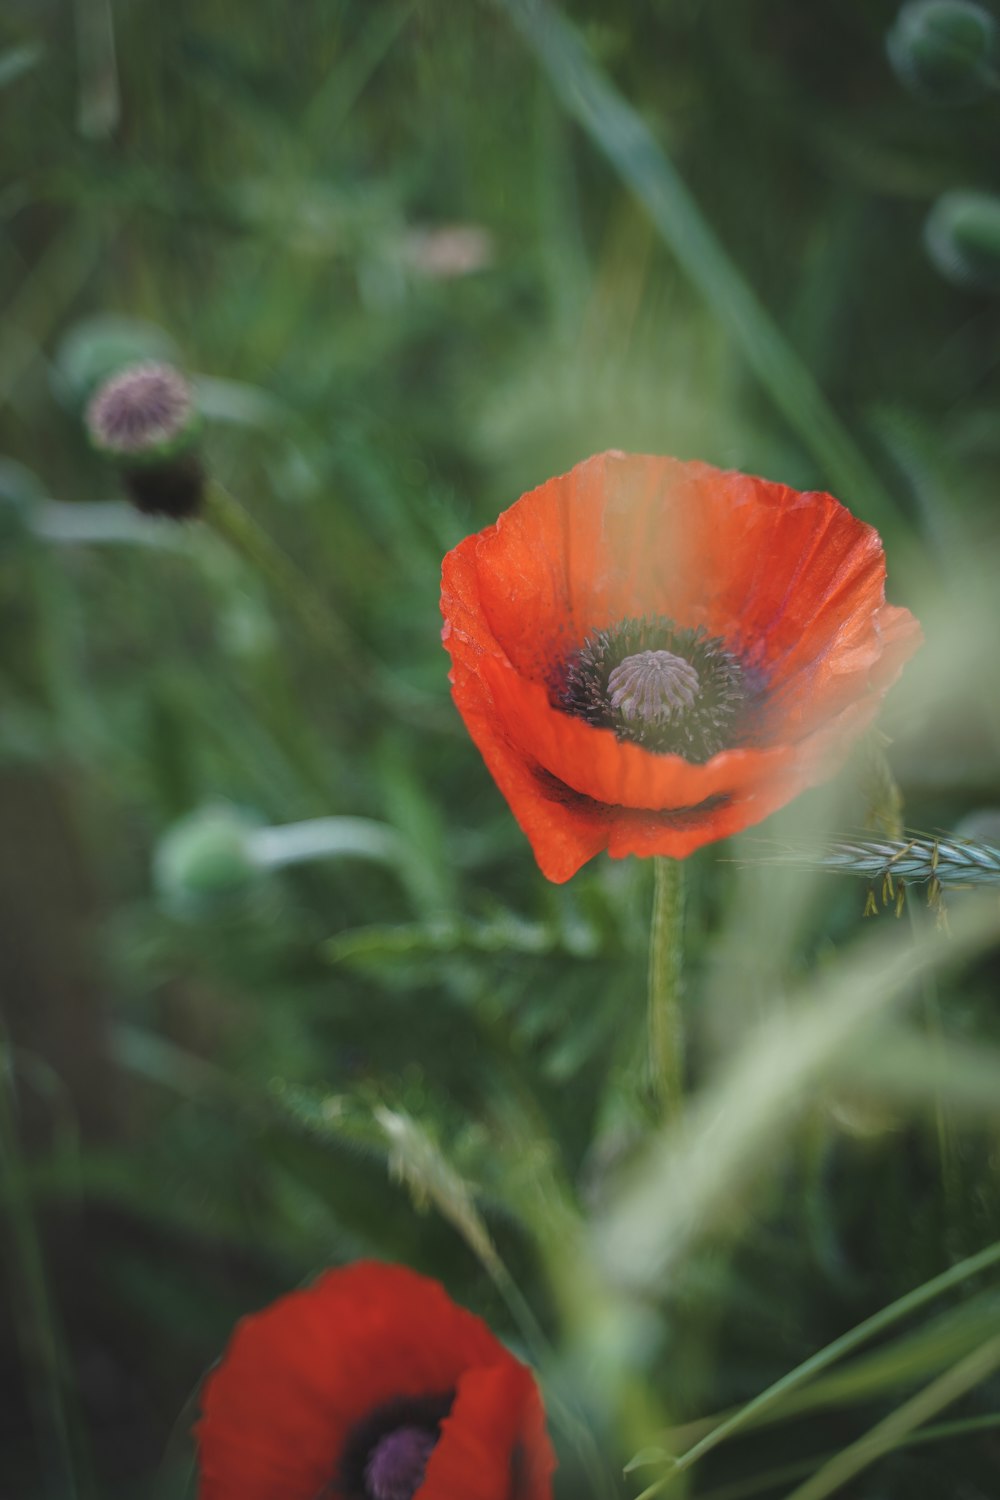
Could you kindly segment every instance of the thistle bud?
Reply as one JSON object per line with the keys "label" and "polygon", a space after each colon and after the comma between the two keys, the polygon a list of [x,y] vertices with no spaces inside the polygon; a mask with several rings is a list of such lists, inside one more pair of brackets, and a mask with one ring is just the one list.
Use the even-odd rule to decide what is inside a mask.
{"label": "thistle bud", "polygon": [[960,286],[989,291],[1000,291],[1000,197],[984,192],[957,190],[942,195],[935,204],[926,222],[924,235],[927,251],[936,268],[949,280]]}
{"label": "thistle bud", "polygon": [[985,96],[997,83],[997,66],[1000,55],[997,25],[991,13],[971,0],[913,0],[903,6],[886,40],[887,54],[898,79],[912,92],[929,101],[945,105],[969,104]]}
{"label": "thistle bud", "polygon": [[202,808],[185,817],[168,830],[156,850],[153,872],[155,889],[167,908],[180,915],[191,917],[208,915],[236,909],[258,889],[263,873],[253,854],[252,836],[258,824],[248,813],[224,803]]}
{"label": "thistle bud", "polygon": [[129,496],[140,511],[181,520],[195,515],[201,507],[204,474],[195,449],[199,423],[192,387],[174,366],[158,362],[144,362],[128,366],[99,387],[86,408],[86,426],[93,446],[119,466]]}

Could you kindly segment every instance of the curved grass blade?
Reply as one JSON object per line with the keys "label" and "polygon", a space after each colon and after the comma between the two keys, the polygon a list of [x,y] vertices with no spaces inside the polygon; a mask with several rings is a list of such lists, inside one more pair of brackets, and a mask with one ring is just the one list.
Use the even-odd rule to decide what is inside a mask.
{"label": "curved grass blade", "polygon": [[681,177],[635,109],[621,97],[593,61],[574,27],[543,0],[494,0],[509,17],[540,62],[565,108],[583,127],[645,207],[660,234],[684,270],[709,303],[776,404],[840,495],[876,526],[900,525],[899,509],[827,401],[806,365],[799,359],[707,223]]}
{"label": "curved grass blade", "polygon": [[806,1107],[811,1093],[851,1049],[862,1033],[910,997],[922,973],[957,965],[997,942],[995,901],[971,895],[956,912],[950,935],[934,930],[912,937],[886,930],[879,939],[856,942],[833,971],[823,974],[787,1005],[777,1006],[719,1078],[692,1101],[680,1130],[660,1130],[649,1143],[609,1210],[593,1227],[593,1248],[607,1278],[614,1284],[652,1290],[663,1286],[672,1269],[731,1201],[733,1190],[772,1158],[774,1144],[791,1119]]}
{"label": "curved grass blade", "polygon": [[[704,1495],[703,1500],[751,1500],[754,1496],[771,1492],[779,1485],[810,1475],[835,1455],[826,1454],[783,1466],[709,1491]],[[912,1434],[896,1446],[900,1449],[908,1449],[961,1438],[1000,1428],[1000,1414],[991,1412],[975,1417],[937,1424]]]}
{"label": "curved grass blade", "polygon": [[919,1286],[863,1321],[810,1357],[721,1422],[673,1462],[669,1472],[643,1493],[637,1500],[648,1500],[664,1491],[674,1479],[736,1433],[756,1424],[809,1381],[856,1349],[928,1304],[975,1276],[1000,1264],[1000,1242],[996,1242]]}
{"label": "curved grass blade", "polygon": [[881,1457],[899,1447],[912,1432],[939,1411],[979,1385],[1000,1367],[1000,1333],[997,1333],[873,1427],[858,1440],[842,1450],[807,1481],[793,1491],[787,1500],[823,1500]]}

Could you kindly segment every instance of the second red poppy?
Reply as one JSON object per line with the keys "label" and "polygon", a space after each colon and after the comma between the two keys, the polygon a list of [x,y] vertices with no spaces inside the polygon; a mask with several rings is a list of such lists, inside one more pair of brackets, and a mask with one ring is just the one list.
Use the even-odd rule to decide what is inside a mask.
{"label": "second red poppy", "polygon": [[554,1457],[546,1432],[542,1402],[531,1371],[510,1354],[481,1320],[451,1301],[439,1283],[401,1267],[366,1260],[327,1274],[240,1322],[221,1363],[204,1384],[198,1430],[199,1500],[490,1500],[550,1500]]}

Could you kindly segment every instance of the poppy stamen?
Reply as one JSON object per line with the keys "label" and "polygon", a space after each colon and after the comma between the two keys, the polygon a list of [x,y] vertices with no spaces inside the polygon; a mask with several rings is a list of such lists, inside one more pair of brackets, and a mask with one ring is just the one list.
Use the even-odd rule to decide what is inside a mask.
{"label": "poppy stamen", "polygon": [[423,1481],[428,1460],[437,1442],[438,1434],[425,1428],[411,1425],[398,1427],[383,1437],[372,1450],[365,1467],[366,1488],[372,1500],[411,1500]]}
{"label": "poppy stamen", "polygon": [[647,723],[665,722],[679,715],[694,704],[700,689],[700,681],[697,671],[687,660],[666,650],[647,650],[627,657],[609,673],[608,686],[611,707],[621,713],[626,720],[640,719]]}

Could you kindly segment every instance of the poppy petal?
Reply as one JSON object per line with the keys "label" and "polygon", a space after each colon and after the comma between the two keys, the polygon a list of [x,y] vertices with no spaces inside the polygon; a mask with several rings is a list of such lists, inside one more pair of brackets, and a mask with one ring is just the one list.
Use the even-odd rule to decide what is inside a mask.
{"label": "poppy petal", "polygon": [[[535,1382],[526,1368],[511,1359],[499,1365],[473,1370],[461,1378],[452,1412],[443,1422],[441,1438],[431,1455],[424,1479],[413,1500],[515,1500],[545,1500],[551,1493],[550,1480],[555,1460],[544,1433],[544,1415]],[[507,1455],[506,1462],[497,1463],[497,1454]]]}

